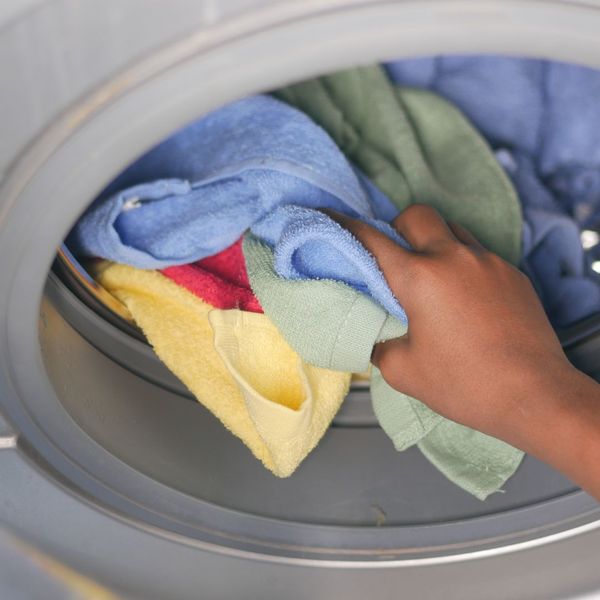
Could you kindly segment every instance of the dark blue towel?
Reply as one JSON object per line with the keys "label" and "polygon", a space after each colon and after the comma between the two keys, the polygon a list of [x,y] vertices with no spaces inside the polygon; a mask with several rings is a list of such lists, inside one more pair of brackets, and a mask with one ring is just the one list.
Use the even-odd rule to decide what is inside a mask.
{"label": "dark blue towel", "polygon": [[479,129],[498,152],[498,157],[510,175],[521,199],[527,224],[524,230],[524,269],[532,278],[554,325],[562,327],[600,311],[599,277],[590,267],[600,256],[600,245],[583,252],[579,229],[600,229],[600,71],[580,66],[539,60],[489,56],[451,56],[396,61],[386,65],[389,76],[398,83],[430,89],[454,102]]}

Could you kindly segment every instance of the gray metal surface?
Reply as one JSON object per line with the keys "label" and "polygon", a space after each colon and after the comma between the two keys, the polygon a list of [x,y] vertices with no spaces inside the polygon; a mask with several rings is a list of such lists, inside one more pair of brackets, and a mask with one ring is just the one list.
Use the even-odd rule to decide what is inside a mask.
{"label": "gray metal surface", "polygon": [[394,455],[399,467],[382,474],[391,451],[376,430],[334,429],[295,479],[276,486],[265,474],[259,475],[241,445],[223,433],[200,408],[133,375],[101,355],[65,324],[48,296],[40,303],[54,251],[82,208],[121,168],[170,132],[229,99],[342,67],[391,57],[448,52],[501,52],[569,59],[600,67],[600,6],[595,2],[425,0],[389,2],[353,0],[212,2],[119,0],[91,3],[63,0],[36,7],[0,29],[0,69],[4,94],[0,94],[0,172],[6,171],[0,198],[0,408],[19,441],[0,451],[0,520],[10,522],[19,533],[79,569],[132,594],[147,598],[261,598],[376,597],[533,598],[569,597],[600,589],[598,506],[544,466],[528,460],[505,493],[482,505],[455,491],[414,454]]}
{"label": "gray metal surface", "polygon": [[476,560],[442,563],[416,567],[410,563],[349,567],[343,563],[321,565],[308,563],[292,565],[284,562],[254,560],[248,557],[231,555],[190,543],[187,539],[171,536],[121,520],[74,496],[65,489],[41,476],[37,466],[21,452],[0,452],[0,468],[3,483],[10,486],[11,496],[3,499],[2,516],[16,525],[12,528],[28,539],[34,538],[42,550],[60,557],[71,566],[133,597],[148,600],[184,600],[192,598],[263,600],[311,600],[323,598],[375,598],[383,600],[403,598],[462,600],[467,598],[492,600],[573,598],[600,589],[600,572],[598,565],[598,532],[584,532],[561,541],[502,555],[492,554]]}

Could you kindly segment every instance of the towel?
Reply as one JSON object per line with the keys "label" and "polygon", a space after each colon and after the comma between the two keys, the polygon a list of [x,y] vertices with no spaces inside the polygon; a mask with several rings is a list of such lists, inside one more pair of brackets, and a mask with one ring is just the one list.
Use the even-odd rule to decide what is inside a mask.
{"label": "towel", "polygon": [[551,322],[555,327],[565,327],[592,315],[600,310],[600,286],[585,274],[585,256],[580,240],[580,230],[573,220],[559,213],[546,211],[541,209],[525,209],[524,244],[526,254],[522,268],[529,276],[534,284]]}
{"label": "towel", "polygon": [[565,167],[578,170],[600,166],[600,108],[596,99],[600,93],[600,71],[577,65],[544,60],[491,56],[451,56],[397,61],[385,66],[394,81],[400,84],[427,88],[449,99],[459,107],[494,146],[503,146],[522,151],[535,158],[540,173],[544,178]]}
{"label": "towel", "polygon": [[321,369],[305,363],[282,338],[277,329],[265,315],[237,310],[217,310],[159,273],[104,261],[97,266],[95,276],[100,284],[126,305],[159,357],[205,406],[235,435],[240,438],[263,464],[277,476],[284,477],[291,475],[324,434],[347,392],[351,374]]}
{"label": "towel", "polygon": [[[325,279],[339,281],[374,299],[390,314],[403,322],[407,321],[406,314],[391,291],[374,258],[349,232],[325,214],[314,210],[298,206],[285,206],[277,209],[265,217],[251,230],[262,239],[274,247],[274,268],[278,275],[291,280]],[[409,248],[408,244],[389,224],[362,215],[362,220],[372,225],[405,248]]]}
{"label": "towel", "polygon": [[444,418],[428,409],[421,403],[387,386],[378,370],[373,368],[371,388],[375,413],[382,427],[394,444],[396,450],[401,451],[415,444],[432,464],[449,479],[466,491],[481,500],[485,500],[488,495],[500,489],[507,479],[511,477],[521,462],[523,453],[502,441]]}
{"label": "towel", "polygon": [[276,273],[274,266],[274,255],[271,247],[249,232],[244,238],[243,249],[251,285],[264,310],[286,340],[308,363],[327,369],[361,373],[369,368],[372,350],[375,343],[403,336],[407,330],[406,323],[392,316],[372,300],[344,283],[333,280],[287,280]]}
{"label": "towel", "polygon": [[503,147],[496,152],[497,159],[511,176],[522,195],[525,220],[523,230],[523,257],[521,268],[530,278],[543,304],[550,321],[556,327],[565,327],[600,311],[600,286],[592,279],[590,265],[581,243],[581,231],[575,220],[565,213],[558,201],[538,175],[532,158],[520,151],[511,152]]}
{"label": "towel", "polygon": [[600,244],[595,240],[582,251],[579,230],[600,230],[600,106],[596,100],[600,92],[600,71],[576,65],[531,59],[487,56],[455,56],[396,61],[385,66],[393,81],[432,90],[456,103],[482,132],[497,150],[512,155],[512,166],[507,169],[520,195],[527,223],[524,234],[528,236],[535,256],[529,256],[526,247],[522,267],[534,281],[549,317],[555,327],[564,327],[600,311],[600,277],[590,266],[600,258]]}
{"label": "towel", "polygon": [[299,111],[268,96],[256,96],[232,103],[205,116],[160,144],[127,169],[108,190],[97,199],[76,224],[68,239],[70,249],[81,256],[96,256],[142,268],[157,269],[194,262],[215,254],[230,246],[251,226],[278,206],[290,204],[321,208],[326,207],[354,216],[373,216],[366,192],[348,162],[327,134]]}
{"label": "towel", "polygon": [[194,294],[215,308],[224,309],[239,309],[254,312],[263,313],[262,309],[251,289],[248,278],[241,246],[242,242],[241,237],[237,242],[215,255],[188,265],[170,267],[161,271],[165,276]]}
{"label": "towel", "polygon": [[[219,252],[234,242],[249,227],[276,250],[275,268],[282,276],[294,279],[331,278],[341,281],[370,296],[397,318],[407,320],[404,311],[390,290],[374,259],[358,242],[333,220],[310,207],[330,208],[364,219],[406,247],[406,243],[386,222],[376,219],[376,215],[397,214],[390,201],[361,175],[357,174],[327,134],[299,111],[273,98],[258,96],[233,103],[208,115],[166,141],[143,157],[120,178],[118,185],[134,184],[114,193],[103,194],[77,223],[69,239],[73,249],[81,255],[95,255],[142,268],[166,268],[196,261]],[[145,178],[168,173],[170,178],[147,183],[138,183]],[[194,266],[179,270],[179,279],[189,281]]]}

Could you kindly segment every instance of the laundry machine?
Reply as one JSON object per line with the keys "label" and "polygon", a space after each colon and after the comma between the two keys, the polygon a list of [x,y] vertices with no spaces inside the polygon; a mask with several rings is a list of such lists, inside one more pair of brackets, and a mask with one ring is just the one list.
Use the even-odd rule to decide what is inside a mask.
{"label": "laundry machine", "polygon": [[[123,595],[135,598],[364,598],[579,598],[600,595],[600,509],[597,502],[545,465],[528,456],[505,490],[480,503],[446,481],[415,451],[396,453],[369,413],[367,392],[357,387],[322,442],[293,477],[283,481],[269,475],[163,367],[145,341],[86,294],[85,286],[56,258],[61,242],[83,209],[127,165],[172,132],[227,101],[347,67],[401,57],[464,53],[489,53],[551,58],[600,67],[600,2],[557,0],[111,0],[29,0],[4,3],[0,9],[0,178],[0,523],[30,544]],[[600,378],[600,321],[594,317],[560,335],[571,360],[590,374]]]}

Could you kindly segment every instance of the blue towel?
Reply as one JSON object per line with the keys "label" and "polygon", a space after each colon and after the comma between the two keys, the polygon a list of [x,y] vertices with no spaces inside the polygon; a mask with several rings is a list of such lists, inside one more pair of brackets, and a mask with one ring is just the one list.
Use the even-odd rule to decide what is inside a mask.
{"label": "blue towel", "polygon": [[512,154],[506,148],[496,152],[496,157],[512,178],[524,203],[523,252],[522,270],[531,278],[551,322],[557,327],[564,327],[591,315],[600,310],[600,288],[589,270],[580,239],[580,229],[575,220],[566,214],[560,204],[537,175],[532,159],[523,152]]}
{"label": "blue towel", "polygon": [[292,279],[326,278],[344,282],[361,292],[369,295],[391,314],[406,322],[406,315],[389,288],[374,259],[355,238],[331,219],[313,208],[329,208],[367,221],[407,248],[405,241],[382,219],[391,220],[398,212],[390,201],[361,174],[356,172],[326,133],[301,112],[271,97],[256,96],[230,104],[208,115],[171,137],[137,161],[96,201],[77,223],[68,240],[70,247],[79,255],[100,257],[146,269],[159,269],[193,262],[217,253],[234,243],[249,228],[273,247],[277,274]]}
{"label": "blue towel", "polygon": [[[277,273],[287,279],[325,279],[342,281],[357,290],[376,299],[387,312],[406,323],[406,315],[388,286],[383,275],[372,257],[353,235],[323,213],[298,206],[286,206],[278,208],[264,218],[252,228],[253,232],[274,247],[274,266]],[[405,248],[409,247],[405,240],[387,223],[369,218],[361,219],[372,225]]]}
{"label": "blue towel", "polygon": [[504,146],[524,151],[535,158],[543,176],[554,171],[561,165],[600,165],[600,128],[600,107],[596,100],[600,91],[600,72],[586,67],[542,60],[492,56],[450,56],[398,61],[386,65],[388,73],[394,81],[402,84],[428,88],[451,100],[463,111],[494,146]]}
{"label": "blue towel", "polygon": [[600,102],[600,71],[575,65],[530,59],[488,56],[456,56],[401,60],[389,64],[385,67],[392,79],[398,83],[431,89],[457,104],[498,151],[497,156],[511,177],[518,192],[524,209],[523,270],[531,277],[553,324],[558,327],[567,326],[600,310],[600,278],[591,268],[592,262],[600,257],[600,244],[585,253],[581,245],[580,229],[600,229]]}
{"label": "blue towel", "polygon": [[579,240],[580,231],[573,220],[554,212],[549,212],[537,209],[524,209],[525,220],[523,245],[526,255],[522,268],[528,274],[537,290],[550,320],[557,327],[563,327],[578,321],[600,311],[600,285],[585,275],[585,264],[584,253]]}
{"label": "blue towel", "polygon": [[600,229],[600,171],[599,167],[563,166],[546,178],[548,187],[552,189],[561,208],[573,217],[583,229]]}

